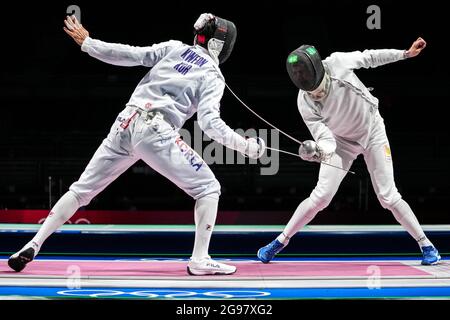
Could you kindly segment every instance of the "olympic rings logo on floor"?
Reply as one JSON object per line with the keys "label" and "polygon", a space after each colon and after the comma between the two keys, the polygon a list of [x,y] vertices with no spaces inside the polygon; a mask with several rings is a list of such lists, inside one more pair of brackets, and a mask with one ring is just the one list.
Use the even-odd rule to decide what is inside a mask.
{"label": "olympic rings logo on floor", "polygon": [[130,296],[142,298],[184,298],[195,297],[231,299],[234,298],[260,298],[269,296],[271,292],[257,291],[241,291],[225,290],[201,292],[178,290],[150,290],[128,291],[109,289],[77,289],[75,290],[65,290],[56,292],[60,295],[66,296],[83,297],[100,298],[121,297]]}

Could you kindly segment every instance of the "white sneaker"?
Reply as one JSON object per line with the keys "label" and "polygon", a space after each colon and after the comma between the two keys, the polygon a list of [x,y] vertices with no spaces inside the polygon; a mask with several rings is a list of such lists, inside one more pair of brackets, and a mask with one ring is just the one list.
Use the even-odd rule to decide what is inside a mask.
{"label": "white sneaker", "polygon": [[232,274],[236,272],[236,267],[218,262],[209,258],[205,258],[200,260],[196,260],[191,258],[189,262],[187,267],[187,271],[189,275],[227,275]]}

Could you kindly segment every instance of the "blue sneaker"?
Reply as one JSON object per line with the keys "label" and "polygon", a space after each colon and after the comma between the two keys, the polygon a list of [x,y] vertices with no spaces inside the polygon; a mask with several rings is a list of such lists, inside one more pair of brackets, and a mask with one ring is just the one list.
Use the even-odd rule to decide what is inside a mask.
{"label": "blue sneaker", "polygon": [[438,250],[435,247],[431,246],[424,246],[423,248],[422,246],[423,258],[423,259],[421,263],[423,265],[434,265],[438,263],[441,259],[441,255],[440,257]]}
{"label": "blue sneaker", "polygon": [[264,263],[269,263],[275,256],[278,253],[286,246],[284,245],[276,239],[269,244],[259,249],[257,253],[257,257]]}

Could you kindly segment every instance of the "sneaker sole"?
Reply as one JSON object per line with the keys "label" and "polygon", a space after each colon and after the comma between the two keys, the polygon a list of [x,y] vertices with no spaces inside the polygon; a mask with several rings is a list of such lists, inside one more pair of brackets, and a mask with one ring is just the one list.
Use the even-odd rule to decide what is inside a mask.
{"label": "sneaker sole", "polygon": [[33,248],[29,248],[19,253],[18,257],[13,257],[9,258],[8,262],[8,266],[15,271],[18,272],[22,271],[26,266],[26,265],[34,259],[34,255],[35,251]]}
{"label": "sneaker sole", "polygon": [[187,273],[192,276],[211,275],[230,275],[235,273],[236,272],[236,268],[235,270],[231,272],[215,271],[211,272],[211,271],[198,270],[189,268],[189,265],[187,268]]}
{"label": "sneaker sole", "polygon": [[441,257],[439,256],[437,261],[436,261],[432,263],[423,263],[423,262],[420,264],[425,265],[436,265],[440,263],[441,261]]}

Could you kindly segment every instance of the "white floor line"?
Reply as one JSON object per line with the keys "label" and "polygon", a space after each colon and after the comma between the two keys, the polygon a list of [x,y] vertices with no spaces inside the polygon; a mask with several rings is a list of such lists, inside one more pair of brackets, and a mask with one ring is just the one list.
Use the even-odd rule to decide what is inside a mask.
{"label": "white floor line", "polygon": [[[217,277],[213,280],[198,280],[194,279],[182,281],[178,280],[129,280],[99,279],[81,279],[79,283],[81,288],[103,287],[112,288],[256,288],[260,289],[279,288],[368,288],[374,284],[367,279],[312,279],[294,280],[296,279],[274,280],[264,279],[260,280],[242,281],[224,280]],[[378,283],[378,288],[399,287],[450,287],[450,279],[418,279],[381,279]],[[73,279],[42,279],[30,279],[16,278],[6,279],[0,279],[0,286],[54,287],[67,287],[73,284]]]}

